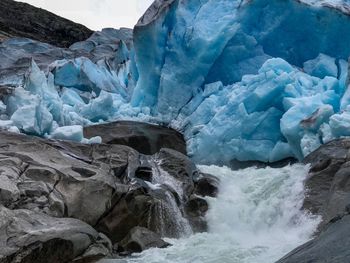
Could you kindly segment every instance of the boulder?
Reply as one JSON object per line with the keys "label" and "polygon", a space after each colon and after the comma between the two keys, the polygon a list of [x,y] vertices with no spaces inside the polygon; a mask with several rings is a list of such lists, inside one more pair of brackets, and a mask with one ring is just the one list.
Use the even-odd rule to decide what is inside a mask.
{"label": "boulder", "polygon": [[321,147],[306,157],[304,162],[311,165],[309,175],[305,182],[306,192],[303,208],[314,214],[322,217],[322,221],[314,238],[314,239],[297,248],[277,262],[280,263],[292,263],[296,262],[300,263],[317,262],[324,263],[328,262],[337,263],[350,262],[350,254],[348,248],[350,244],[350,180],[350,139],[338,139],[321,146]]}
{"label": "boulder", "polygon": [[213,197],[217,197],[219,190],[219,185],[220,183],[217,177],[207,174],[205,174],[201,173],[199,177],[195,180],[195,186],[194,193],[200,196],[207,197],[205,196]]}
{"label": "boulder", "polygon": [[205,232],[208,230],[208,226],[206,221],[205,216],[209,208],[209,206],[206,200],[192,195],[185,205],[185,209],[187,217],[188,218],[191,225],[192,230],[195,232]]}
{"label": "boulder", "polygon": [[[13,263],[17,262],[28,263],[32,262],[41,263],[47,262],[54,263],[59,263],[70,262],[77,257],[82,255],[89,247],[99,243],[100,236],[91,226],[79,220],[67,218],[54,218],[44,214],[21,209],[19,210],[10,210],[2,206],[0,208],[0,227],[1,231],[0,238],[0,262]],[[99,259],[109,255],[109,251],[105,248],[106,253],[102,256],[100,255]]]}
{"label": "boulder", "polygon": [[136,252],[136,253],[141,252],[150,248],[164,248],[169,246],[170,244],[161,239],[161,237],[157,234],[151,231],[146,228],[140,227],[134,227],[129,233],[119,244],[119,249],[123,252],[133,253]]}
{"label": "boulder", "polygon": [[[101,232],[105,233],[114,243],[118,243],[135,227],[144,227],[164,237],[178,238],[196,232],[202,232],[206,230],[206,225],[204,216],[208,208],[205,199],[193,198],[195,178],[199,173],[196,167],[188,157],[171,149],[162,149],[153,156],[140,155],[138,161],[129,162],[128,171],[122,178],[123,183],[131,186],[124,195],[112,202],[112,209],[101,219],[97,225],[97,229]],[[195,200],[199,200],[197,205]]]}
{"label": "boulder", "polygon": [[328,225],[324,231],[318,236],[316,238],[297,248],[276,263],[309,263],[313,262],[322,263],[341,263],[350,262],[350,253],[349,249],[350,243],[350,216],[348,215],[339,220]]}
{"label": "boulder", "polygon": [[0,185],[1,192],[1,203],[11,209],[32,209],[40,211],[52,216],[63,217],[73,217],[92,225],[96,224],[99,219],[109,208],[112,195],[119,192],[116,188],[117,176],[126,169],[129,157],[138,154],[130,148],[122,146],[89,145],[67,142],[57,142],[5,132],[1,132],[0,141],[0,177],[4,183]]}
{"label": "boulder", "polygon": [[84,136],[87,138],[98,136],[102,137],[102,142],[108,144],[117,144],[126,145],[133,148],[143,154],[152,155],[158,152],[162,148],[170,148],[186,155],[186,144],[182,135],[182,134],[172,129],[156,125],[144,123],[128,121],[119,121],[113,123],[84,127]]}
{"label": "boulder", "polygon": [[343,214],[350,202],[350,139],[341,139],[333,141],[322,146],[305,158],[304,162],[310,164],[311,166],[309,175],[305,183],[306,191],[306,195],[303,208],[308,210],[315,214],[322,216],[323,221],[320,227],[326,224],[331,220],[336,217]]}

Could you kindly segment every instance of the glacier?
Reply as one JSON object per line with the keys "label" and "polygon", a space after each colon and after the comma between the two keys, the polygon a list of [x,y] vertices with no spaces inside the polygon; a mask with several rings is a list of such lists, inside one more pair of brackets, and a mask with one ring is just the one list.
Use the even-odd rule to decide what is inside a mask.
{"label": "glacier", "polygon": [[[234,160],[247,161],[275,162],[289,157],[301,159],[321,145],[335,138],[350,136],[350,91],[348,87],[348,58],[350,54],[350,6],[347,1],[275,0],[204,0],[198,1],[156,0],[139,21],[133,31],[108,29],[96,33],[88,40],[74,44],[68,49],[62,49],[27,39],[13,39],[0,43],[0,54],[6,54],[6,59],[0,63],[0,86],[13,87],[0,105],[0,126],[5,129],[49,138],[79,141],[89,143],[99,143],[101,138],[84,138],[82,127],[96,123],[118,120],[138,120],[170,126],[184,133],[189,154],[197,163],[212,164],[227,164]],[[12,69],[18,66],[21,70],[14,74]],[[26,55],[26,64],[20,59]]]}

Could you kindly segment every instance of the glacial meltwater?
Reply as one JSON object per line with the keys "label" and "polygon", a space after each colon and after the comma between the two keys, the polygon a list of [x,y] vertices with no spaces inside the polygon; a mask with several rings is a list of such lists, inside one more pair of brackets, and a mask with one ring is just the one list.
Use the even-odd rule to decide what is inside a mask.
{"label": "glacial meltwater", "polygon": [[320,219],[301,211],[304,195],[303,182],[307,175],[308,167],[300,164],[278,168],[250,168],[234,171],[226,167],[208,166],[199,166],[200,170],[218,176],[221,181],[219,197],[208,199],[210,207],[207,217],[210,232],[193,235],[182,239],[165,239],[173,245],[165,249],[151,249],[139,254],[134,254],[129,258],[114,260],[104,260],[100,262],[109,263],[272,263],[279,259],[287,253],[310,239],[315,231]]}

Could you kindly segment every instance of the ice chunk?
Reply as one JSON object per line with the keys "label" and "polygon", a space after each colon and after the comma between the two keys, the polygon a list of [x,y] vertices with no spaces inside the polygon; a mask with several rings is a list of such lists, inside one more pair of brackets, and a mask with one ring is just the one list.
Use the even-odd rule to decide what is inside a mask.
{"label": "ice chunk", "polygon": [[110,93],[103,91],[101,91],[100,96],[90,101],[90,103],[81,107],[80,113],[82,117],[83,117],[94,122],[102,121],[106,121],[107,120],[112,116],[113,116],[115,110],[114,108],[113,97]]}
{"label": "ice chunk", "polygon": [[268,162],[277,161],[289,157],[296,157],[302,159],[304,154],[315,148],[316,143],[309,138],[319,137],[321,125],[329,122],[330,117],[339,110],[339,82],[336,78],[328,77],[321,79],[307,75],[279,58],[266,61],[257,75],[246,75],[241,82],[229,86],[223,87],[218,83],[213,86],[205,86],[204,90],[208,89],[214,91],[207,97],[203,97],[204,91],[192,100],[195,104],[184,109],[177,124],[184,129],[188,144],[189,152],[197,162],[210,163],[227,163],[234,159],[241,161],[256,160]]}
{"label": "ice chunk", "polygon": [[102,142],[102,138],[99,136],[95,136],[97,137],[93,137],[89,139],[84,138],[81,142],[87,144],[101,144]]}
{"label": "ice chunk", "polygon": [[303,156],[307,156],[308,155],[319,147],[321,146],[321,144],[320,137],[316,134],[310,133],[306,133],[301,140],[301,147]]}
{"label": "ice chunk", "polygon": [[342,113],[333,115],[330,119],[329,124],[333,135],[337,137],[346,136],[350,136],[350,112],[344,112]]}
{"label": "ice chunk", "polygon": [[338,76],[338,69],[337,67],[335,58],[333,58],[324,54],[318,54],[320,55],[316,58],[312,60],[306,61],[304,64],[304,71],[309,74],[316,77],[323,78],[327,76],[331,76],[337,78]]}
{"label": "ice chunk", "polygon": [[17,126],[21,130],[28,134],[39,135],[43,135],[50,132],[51,127],[53,119],[51,114],[46,107],[41,104],[37,105],[30,105],[22,107],[17,109],[11,117],[13,124]]}
{"label": "ice chunk", "polygon": [[84,105],[85,104],[83,100],[79,95],[79,94],[75,92],[75,91],[71,89],[67,89],[65,88],[62,93],[61,95],[61,99],[64,104],[72,106],[80,105]]}
{"label": "ice chunk", "polygon": [[82,57],[72,60],[66,60],[58,61],[51,66],[53,72],[55,77],[54,80],[56,85],[64,87],[69,87],[86,92],[90,92],[94,91],[98,95],[102,90],[106,91],[120,94],[125,97],[127,97],[127,93],[125,89],[114,74],[105,67],[101,67],[97,65],[92,62],[87,58]]}
{"label": "ice chunk", "polygon": [[50,138],[55,139],[64,140],[68,140],[72,141],[81,142],[83,139],[84,138],[83,133],[83,127],[79,125],[72,125],[74,126],[69,126],[59,127],[52,132],[50,136]]}

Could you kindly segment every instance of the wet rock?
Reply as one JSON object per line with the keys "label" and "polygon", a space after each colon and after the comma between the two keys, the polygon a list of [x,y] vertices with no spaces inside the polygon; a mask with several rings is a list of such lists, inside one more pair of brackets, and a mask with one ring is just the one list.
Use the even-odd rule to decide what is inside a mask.
{"label": "wet rock", "polygon": [[202,198],[199,198],[193,195],[185,205],[186,214],[188,218],[192,228],[194,232],[206,232],[208,229],[207,220],[206,222],[205,216],[209,208],[209,206],[206,200]]}
{"label": "wet rock", "polygon": [[90,226],[85,223],[75,219],[61,218],[54,218],[41,213],[37,213],[27,210],[10,210],[2,206],[0,208],[0,227],[1,231],[0,238],[0,262],[21,262],[25,263],[34,262],[69,262],[80,255],[92,245],[98,241],[99,237],[98,233]]}
{"label": "wet rock", "polygon": [[[93,238],[88,242],[78,240],[83,247],[76,253],[76,244],[59,236],[49,234],[43,244],[30,245],[29,253],[24,243],[18,244],[19,253],[15,252],[8,254],[23,258],[27,255],[34,255],[40,259],[50,252],[50,262],[66,262],[74,258],[76,262],[92,262],[109,255],[115,246],[126,253],[154,246],[162,246],[157,236],[177,238],[189,235],[195,232],[201,232],[206,230],[205,214],[208,209],[207,202],[196,195],[195,184],[201,182],[203,190],[198,191],[213,195],[215,178],[208,175],[201,175],[191,160],[181,153],[171,149],[162,149],[154,155],[144,155],[124,145],[100,144],[90,145],[72,142],[56,141],[0,131],[0,203],[8,213],[0,215],[0,220],[6,221],[14,211],[30,211],[32,217],[50,221],[54,224],[70,226],[70,221],[61,218],[74,218],[77,227],[81,222],[82,227],[88,224],[95,228]],[[134,248],[131,241],[124,241],[132,238],[139,239],[138,247]],[[3,249],[11,249],[10,245],[6,243]],[[0,230],[0,238],[7,239]],[[60,254],[61,248],[67,252]],[[123,239],[125,248],[120,244]],[[53,251],[53,247],[57,247],[57,251]],[[151,232],[145,233],[144,228]]]}
{"label": "wet rock", "polygon": [[205,197],[206,196],[213,197],[217,197],[219,189],[219,185],[220,183],[218,179],[218,178],[208,174],[203,174],[201,173],[198,179],[195,180],[195,186],[194,193],[201,196]]}
{"label": "wet rock", "polygon": [[143,226],[147,227],[147,220],[149,217],[148,213],[151,211],[151,206],[153,201],[151,196],[147,195],[147,189],[142,188],[138,188],[129,191],[118,200],[106,216],[101,219],[96,226],[98,230],[106,234],[112,241],[114,243],[120,242],[129,232],[133,228],[136,226]]}
{"label": "wet rock", "polygon": [[113,249],[111,241],[103,234],[99,232],[98,240],[97,238],[96,242],[91,245],[90,246],[82,255],[74,259],[73,263],[91,263],[96,262],[102,258],[111,257]]}
{"label": "wet rock", "polygon": [[135,253],[133,252],[141,252],[150,248],[164,248],[169,246],[170,244],[161,239],[161,237],[157,234],[151,231],[146,228],[138,227],[134,227],[129,233],[123,240],[119,243],[120,245],[119,249],[122,250],[119,252]]}
{"label": "wet rock", "polygon": [[328,226],[319,236],[305,244],[297,248],[276,263],[312,263],[310,262],[325,263],[330,262],[335,263],[339,263],[350,262],[350,255],[349,251],[350,241],[350,216],[346,216]]}
{"label": "wet rock", "polygon": [[328,262],[337,263],[350,262],[350,254],[348,248],[350,245],[350,181],[350,139],[339,139],[325,144],[305,158],[304,162],[311,165],[309,175],[305,183],[306,193],[303,208],[323,218],[314,239],[297,248],[277,262],[279,263],[292,263],[296,262],[301,263],[317,262],[324,263]]}
{"label": "wet rock", "polygon": [[186,203],[186,207],[187,213],[191,216],[204,216],[208,210],[209,208],[207,201],[201,198],[193,197]]}
{"label": "wet rock", "polygon": [[152,169],[148,167],[138,167],[135,173],[135,176],[138,178],[142,179],[142,180],[151,182],[152,180]]}
{"label": "wet rock", "polygon": [[[180,153],[170,149],[161,149],[160,152],[152,156],[140,155],[137,161],[129,162],[128,171],[122,179],[123,183],[131,186],[124,195],[117,199],[115,203],[112,203],[112,210],[102,218],[97,225],[97,229],[101,232],[105,233],[114,243],[120,242],[133,227],[144,227],[164,237],[176,238],[190,234],[193,232],[202,232],[206,230],[206,225],[204,216],[208,208],[205,200],[192,197],[194,193],[195,176],[199,173],[196,167],[188,157]],[[214,177],[206,176],[209,177],[214,181]],[[186,209],[188,205],[191,209]]]}
{"label": "wet rock", "polygon": [[306,190],[307,192],[303,208],[308,210],[315,214],[321,215],[323,220],[320,229],[325,224],[327,224],[332,218],[343,214],[350,202],[350,140],[346,139],[336,140],[320,147],[319,149],[307,156],[304,162],[311,164],[310,172],[305,184]]}
{"label": "wet rock", "polygon": [[128,121],[121,121],[117,122],[87,127],[84,128],[84,137],[89,138],[97,136],[101,136],[103,143],[110,144],[117,144],[126,145],[134,149],[143,154],[152,155],[160,151],[161,148],[169,148],[177,151],[186,154],[186,144],[182,135],[178,132],[172,129],[155,125],[144,123]]}
{"label": "wet rock", "polygon": [[198,172],[198,171],[194,163],[185,155],[171,149],[164,149],[159,150],[161,151],[154,156],[159,160],[159,167],[162,171],[166,173],[172,178],[176,180],[181,182],[183,186],[183,190],[182,191],[183,197],[190,196],[194,189],[194,177]]}
{"label": "wet rock", "polygon": [[134,182],[134,186],[130,188],[128,192],[120,198],[107,215],[100,220],[96,227],[99,231],[104,233],[111,239],[113,243],[119,243],[133,228],[138,226],[146,228],[164,237],[178,238],[187,233],[186,231],[186,227],[190,228],[189,224],[184,217],[186,215],[182,210],[182,204],[176,203],[175,199],[171,192],[167,189],[160,188],[158,189],[152,189],[144,184]]}

